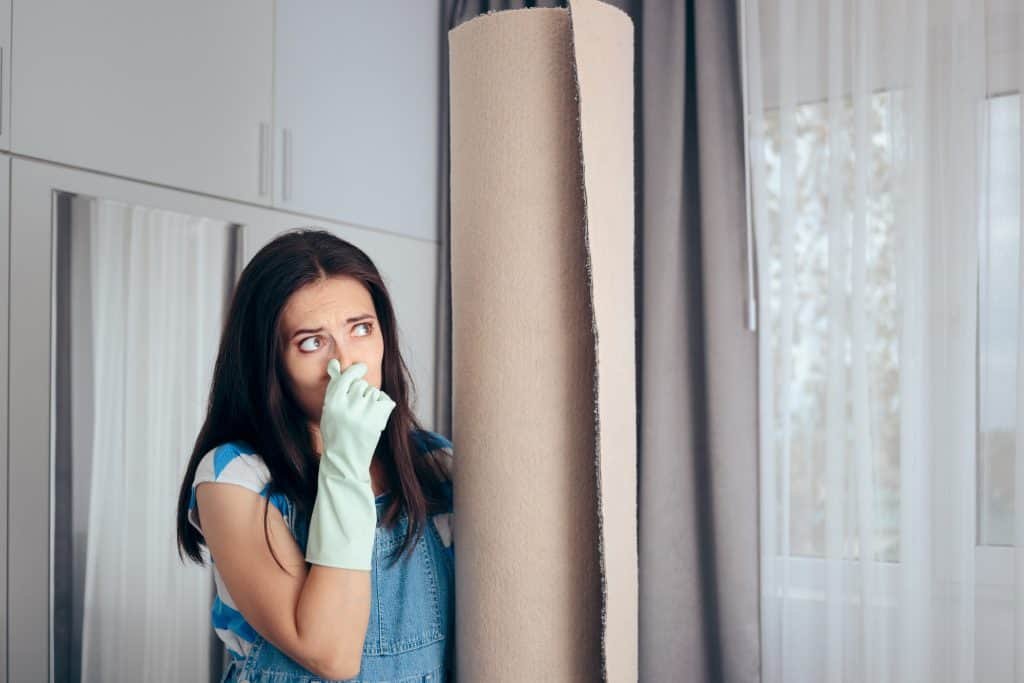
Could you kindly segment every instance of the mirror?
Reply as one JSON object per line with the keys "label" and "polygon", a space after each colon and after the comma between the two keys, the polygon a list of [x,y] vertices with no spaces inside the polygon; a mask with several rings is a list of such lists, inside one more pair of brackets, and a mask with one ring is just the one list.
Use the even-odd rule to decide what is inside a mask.
{"label": "mirror", "polygon": [[210,625],[210,608],[215,589],[211,570],[178,559],[174,512],[186,462],[180,455],[190,450],[203,418],[220,331],[233,285],[241,268],[241,225],[103,198],[56,192],[55,298],[54,459],[51,469],[53,490],[52,609],[54,681],[132,681],[143,671],[148,681],[219,681],[226,654]]}

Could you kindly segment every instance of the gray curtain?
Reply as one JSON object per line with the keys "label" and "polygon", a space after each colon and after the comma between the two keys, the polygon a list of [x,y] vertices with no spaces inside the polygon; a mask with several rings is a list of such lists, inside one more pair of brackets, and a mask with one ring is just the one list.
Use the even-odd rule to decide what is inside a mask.
{"label": "gray curtain", "polygon": [[[609,2],[631,15],[635,28],[636,289],[637,339],[640,681],[759,681],[760,677],[757,414],[757,347],[755,334],[746,327],[748,265],[738,8],[733,2],[718,0],[616,0]],[[448,103],[447,30],[486,11],[539,6],[565,6],[565,2],[442,0],[441,111],[441,226],[437,408],[436,430],[451,437],[451,414]]]}
{"label": "gray curtain", "polygon": [[638,265],[640,440],[639,494],[641,675],[642,680],[759,681],[759,572],[756,336],[746,328],[747,258],[743,131],[737,7],[721,0],[643,2],[638,24],[643,39],[640,87]]}

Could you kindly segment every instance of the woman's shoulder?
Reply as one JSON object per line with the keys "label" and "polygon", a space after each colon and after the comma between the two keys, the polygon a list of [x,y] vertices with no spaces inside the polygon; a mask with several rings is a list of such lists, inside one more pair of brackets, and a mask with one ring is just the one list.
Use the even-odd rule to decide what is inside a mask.
{"label": "woman's shoulder", "polygon": [[421,429],[413,433],[414,440],[422,457],[432,460],[444,473],[450,480],[454,463],[454,448],[452,442],[442,435],[429,430]]}
{"label": "woman's shoulder", "polygon": [[421,453],[427,458],[433,458],[445,474],[446,480],[437,483],[442,494],[444,502],[441,512],[446,513],[453,512],[453,482],[452,478],[453,466],[453,445],[451,441],[442,435],[429,430],[420,430],[413,434]]}
{"label": "woman's shoulder", "polygon": [[196,489],[199,484],[206,482],[214,482],[234,484],[251,490],[266,498],[286,516],[289,508],[287,498],[282,494],[270,495],[269,486],[272,476],[264,460],[248,442],[236,440],[220,444],[207,451],[199,462],[192,482],[189,506],[189,519],[195,527],[201,531],[196,494]]}

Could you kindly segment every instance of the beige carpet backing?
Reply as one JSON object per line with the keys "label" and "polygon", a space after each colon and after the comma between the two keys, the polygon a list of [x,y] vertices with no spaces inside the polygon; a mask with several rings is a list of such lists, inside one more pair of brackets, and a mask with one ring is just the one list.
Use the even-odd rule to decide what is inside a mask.
{"label": "beige carpet backing", "polygon": [[638,670],[635,357],[634,342],[633,25],[626,13],[597,0],[571,0],[569,9],[529,9],[494,12],[469,20],[449,32],[451,155],[451,237],[453,441],[455,445],[456,667],[459,683],[518,681],[636,681]]}

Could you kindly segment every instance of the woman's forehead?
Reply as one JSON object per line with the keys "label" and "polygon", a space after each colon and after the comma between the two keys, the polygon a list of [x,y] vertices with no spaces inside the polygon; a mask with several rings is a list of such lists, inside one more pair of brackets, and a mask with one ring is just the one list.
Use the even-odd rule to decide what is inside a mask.
{"label": "woman's forehead", "polygon": [[350,323],[368,317],[374,317],[374,308],[372,298],[364,285],[353,278],[334,277],[304,286],[291,295],[285,305],[282,317],[285,334],[304,326],[319,327]]}

